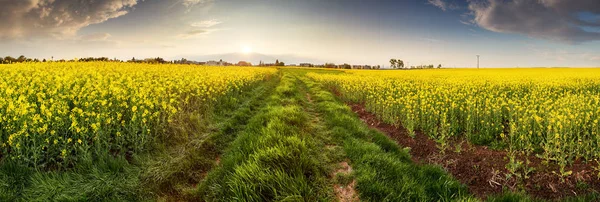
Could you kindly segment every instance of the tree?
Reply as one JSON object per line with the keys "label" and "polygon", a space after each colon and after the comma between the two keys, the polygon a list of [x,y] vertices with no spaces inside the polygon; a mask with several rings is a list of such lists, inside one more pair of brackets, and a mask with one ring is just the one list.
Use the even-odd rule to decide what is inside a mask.
{"label": "tree", "polygon": [[275,63],[275,66],[285,66],[285,63],[283,62],[281,62],[277,59]]}
{"label": "tree", "polygon": [[16,62],[21,62],[19,63],[24,62],[28,59],[23,55],[22,55],[18,57]]}
{"label": "tree", "polygon": [[397,67],[400,68],[404,68],[404,64],[403,60],[398,59],[396,63],[397,63]]}
{"label": "tree", "polygon": [[437,68],[440,69],[442,68],[442,65],[440,63]]}
{"label": "tree", "polygon": [[344,69],[351,69],[351,65],[347,63],[343,63],[345,64],[341,65],[341,68]]}
{"label": "tree", "polygon": [[397,60],[395,59],[390,59],[391,68],[395,68],[394,69],[396,68]]}
{"label": "tree", "polygon": [[16,59],[10,56],[6,56],[4,59],[4,62],[7,63],[12,63],[16,62]]}
{"label": "tree", "polygon": [[43,59],[42,62],[47,62],[46,59]]}

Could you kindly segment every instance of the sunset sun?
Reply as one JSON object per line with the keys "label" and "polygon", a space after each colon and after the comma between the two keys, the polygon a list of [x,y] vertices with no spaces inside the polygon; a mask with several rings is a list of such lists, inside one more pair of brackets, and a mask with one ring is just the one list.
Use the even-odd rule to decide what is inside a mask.
{"label": "sunset sun", "polygon": [[242,53],[247,54],[253,53],[252,52],[252,48],[249,46],[242,46],[242,50],[241,48]]}

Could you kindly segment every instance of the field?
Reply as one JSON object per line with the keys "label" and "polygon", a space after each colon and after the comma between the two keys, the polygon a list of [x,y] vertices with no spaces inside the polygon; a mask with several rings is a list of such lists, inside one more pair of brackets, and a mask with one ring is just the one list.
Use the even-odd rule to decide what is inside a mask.
{"label": "field", "polygon": [[477,201],[598,200],[600,143],[600,69],[505,69],[483,70],[453,69],[397,71],[340,70],[250,67],[218,67],[187,65],[157,65],[103,62],[68,63],[25,63],[0,66],[0,201]]}

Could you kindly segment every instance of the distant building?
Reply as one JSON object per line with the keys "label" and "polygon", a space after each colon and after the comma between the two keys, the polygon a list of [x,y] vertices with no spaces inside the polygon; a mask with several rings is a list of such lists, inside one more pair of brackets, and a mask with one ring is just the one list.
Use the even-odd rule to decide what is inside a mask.
{"label": "distant building", "polygon": [[237,64],[237,66],[251,66],[253,65],[249,62],[243,61],[239,61]]}
{"label": "distant building", "polygon": [[229,63],[222,60],[218,61],[211,60],[206,62],[206,65],[211,66],[231,66],[235,65],[233,63]]}
{"label": "distant building", "polygon": [[207,61],[205,64],[209,66],[221,66],[221,62],[212,60],[211,61]]}
{"label": "distant building", "polygon": [[313,67],[313,64],[309,63],[300,63],[299,66],[302,67]]}

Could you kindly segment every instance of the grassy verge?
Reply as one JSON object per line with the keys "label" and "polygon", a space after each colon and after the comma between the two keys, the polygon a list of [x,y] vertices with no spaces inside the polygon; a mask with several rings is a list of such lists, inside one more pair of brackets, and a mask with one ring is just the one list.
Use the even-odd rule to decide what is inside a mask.
{"label": "grassy verge", "polygon": [[318,84],[304,76],[303,81],[309,88],[318,110],[322,115],[322,119],[329,129],[330,134],[343,148],[354,170],[353,175],[356,181],[356,188],[362,201],[465,201],[476,200],[469,195],[465,186],[453,179],[440,168],[436,166],[426,165],[417,165],[413,164],[406,149],[402,149],[393,141],[383,134],[368,128],[347,106],[338,100],[329,92],[325,90]]}
{"label": "grassy verge", "polygon": [[166,140],[157,144],[152,152],[138,155],[134,154],[130,158],[116,157],[109,155],[96,157],[92,160],[83,162],[73,168],[66,171],[39,171],[14,163],[0,162],[0,201],[141,201],[154,200],[158,197],[173,200],[191,200],[194,196],[188,192],[215,163],[216,159],[233,139],[233,135],[244,127],[247,121],[263,104],[265,97],[272,92],[277,79],[271,79],[266,82],[257,84],[246,91],[231,96],[212,108],[210,113],[203,111],[192,111],[182,114],[179,121],[171,126],[170,132],[174,134],[171,140]]}
{"label": "grassy verge", "polygon": [[299,89],[297,77],[285,73],[274,94],[268,100],[266,106],[255,116],[251,118],[246,128],[242,131],[223,156],[222,165],[218,168],[211,171],[206,179],[200,186],[198,191],[204,200],[209,201],[333,201],[331,188],[328,178],[329,169],[326,162],[328,162],[327,155],[323,153],[324,145],[315,136],[316,131],[314,126],[311,122],[311,116],[305,111],[306,99]]}

